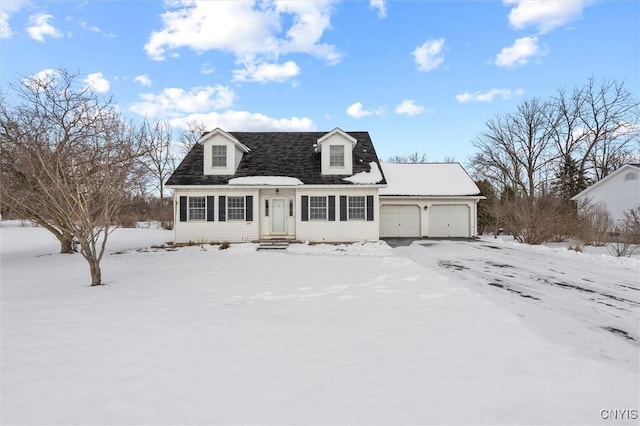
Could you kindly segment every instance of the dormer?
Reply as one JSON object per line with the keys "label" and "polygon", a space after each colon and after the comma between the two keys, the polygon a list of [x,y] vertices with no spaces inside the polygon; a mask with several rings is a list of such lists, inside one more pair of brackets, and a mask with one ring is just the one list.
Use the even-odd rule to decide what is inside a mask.
{"label": "dormer", "polygon": [[317,149],[321,157],[321,173],[324,175],[353,175],[353,150],[357,142],[357,140],[337,127],[317,140]]}
{"label": "dormer", "polygon": [[234,175],[241,160],[244,154],[250,152],[249,148],[240,142],[230,134],[218,128],[203,135],[198,142],[203,146],[203,171],[205,175]]}

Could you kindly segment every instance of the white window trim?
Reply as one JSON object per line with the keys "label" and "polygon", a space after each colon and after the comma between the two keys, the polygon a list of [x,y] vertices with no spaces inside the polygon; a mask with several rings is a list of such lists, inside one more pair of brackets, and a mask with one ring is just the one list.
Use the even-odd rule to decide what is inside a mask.
{"label": "white window trim", "polygon": [[[227,145],[212,145],[211,147],[211,151],[212,155],[211,160],[212,168],[220,169],[227,168],[228,160],[228,149]],[[224,165],[216,165],[215,162],[215,158],[221,158],[221,155],[217,155],[217,156],[214,154],[215,148],[224,148],[225,156]]]}
{"label": "white window trim", "polygon": [[[327,221],[328,219],[328,197],[326,196],[309,196],[309,210],[308,215],[309,221]],[[312,213],[313,209],[314,209],[318,211],[322,208],[320,207],[312,207],[312,199],[324,199],[324,217],[320,218],[318,218],[312,217]]]}
{"label": "white window trim", "polygon": [[[226,221],[246,221],[246,197],[242,196],[228,196],[226,200]],[[231,199],[235,198],[242,200],[242,218],[231,218],[231,211],[241,210],[239,207],[231,207]]]}
{"label": "white window trim", "polygon": [[[207,201],[205,196],[189,196],[187,199],[187,220],[190,221],[199,222],[206,221],[206,216],[207,208],[206,203]],[[203,199],[204,202],[203,207],[192,207],[191,201],[196,199]],[[203,218],[192,218],[192,210],[203,210]]]}
{"label": "white window trim", "polygon": [[[347,196],[347,217],[348,221],[354,220],[355,221],[362,221],[366,220],[367,209],[366,196]],[[358,206],[353,208],[351,205],[351,201],[355,198],[361,198],[363,202],[362,207]],[[351,217],[352,209],[362,209],[362,217]]]}
{"label": "white window trim", "polygon": [[[329,148],[329,167],[332,168],[341,169],[345,168],[345,146],[343,145],[330,145]],[[332,151],[336,148],[340,148],[342,149],[341,156],[341,164],[332,164],[332,159],[338,157],[338,155],[332,155]]]}

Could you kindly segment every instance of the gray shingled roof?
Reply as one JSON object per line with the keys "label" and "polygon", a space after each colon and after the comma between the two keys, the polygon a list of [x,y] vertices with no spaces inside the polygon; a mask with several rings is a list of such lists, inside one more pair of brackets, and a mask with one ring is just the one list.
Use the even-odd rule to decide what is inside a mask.
{"label": "gray shingled roof", "polygon": [[[315,145],[320,137],[324,136],[328,132],[227,132],[252,150],[244,155],[234,176],[203,175],[203,146],[198,143],[190,151],[167,181],[166,185],[225,185],[230,178],[253,176],[284,176],[297,178],[305,184],[351,184],[342,175],[332,176],[321,175],[321,163],[320,154],[315,152]],[[353,174],[369,171],[369,162],[376,162],[381,170],[380,164],[368,132],[345,132],[357,140],[353,153]],[[380,184],[387,184],[384,179]]]}

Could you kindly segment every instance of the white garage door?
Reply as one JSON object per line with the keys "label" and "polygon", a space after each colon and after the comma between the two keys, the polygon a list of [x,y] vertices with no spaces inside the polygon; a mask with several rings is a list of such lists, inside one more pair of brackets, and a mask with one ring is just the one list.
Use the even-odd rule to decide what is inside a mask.
{"label": "white garage door", "polygon": [[429,207],[429,237],[470,237],[469,227],[470,219],[470,210],[468,206],[464,205],[433,205]]}
{"label": "white garage door", "polygon": [[420,237],[420,208],[416,205],[382,205],[380,216],[380,237]]}

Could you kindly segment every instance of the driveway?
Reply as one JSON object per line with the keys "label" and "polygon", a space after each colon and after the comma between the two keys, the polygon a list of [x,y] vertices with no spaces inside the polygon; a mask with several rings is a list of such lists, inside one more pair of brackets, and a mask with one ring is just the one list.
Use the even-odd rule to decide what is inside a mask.
{"label": "driveway", "polygon": [[[594,357],[617,357],[622,364],[638,369],[638,351],[640,344],[640,269],[637,259],[615,258],[611,256],[577,253],[566,249],[530,246],[485,238],[480,240],[420,240],[412,243],[423,247],[422,251],[417,251],[412,247],[400,246],[395,249],[398,254],[403,254],[417,262],[439,269],[453,281],[516,313],[529,325],[559,344],[568,345]],[[595,348],[583,332],[609,334],[610,348]]]}

